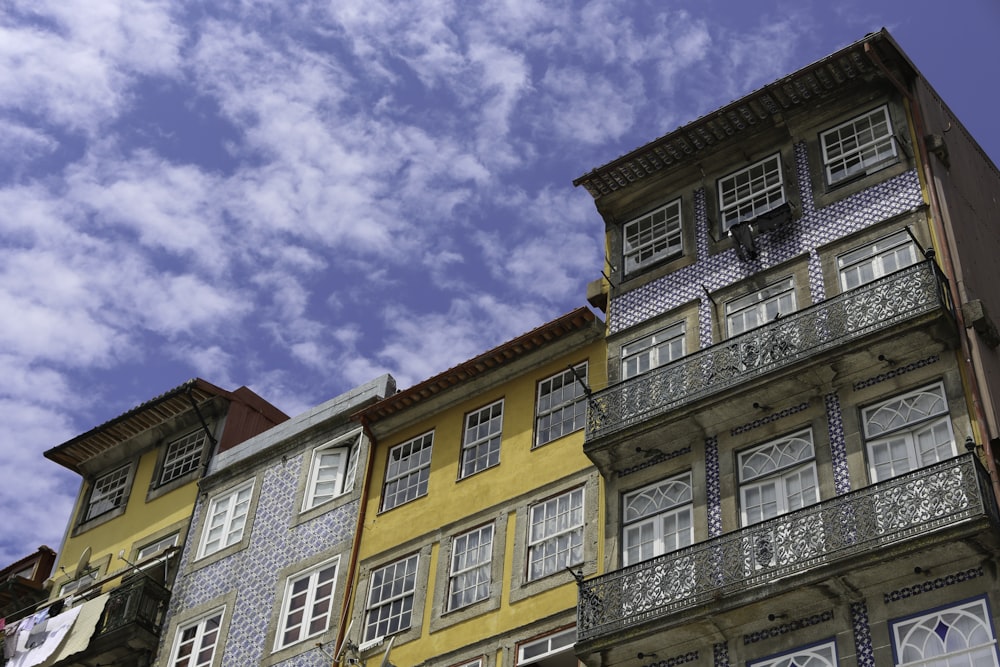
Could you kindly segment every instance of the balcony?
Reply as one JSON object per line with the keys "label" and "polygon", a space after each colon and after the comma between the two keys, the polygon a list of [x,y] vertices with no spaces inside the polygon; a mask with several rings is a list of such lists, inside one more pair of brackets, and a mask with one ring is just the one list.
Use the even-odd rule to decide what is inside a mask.
{"label": "balcony", "polygon": [[164,614],[170,594],[169,590],[152,579],[139,573],[122,583],[109,594],[87,650],[82,654],[89,659],[105,664],[146,651],[155,650],[158,644]]}
{"label": "balcony", "polygon": [[[653,620],[661,630],[693,614],[696,607],[710,604],[714,614],[783,588],[799,588],[823,573],[861,570],[864,554],[874,554],[874,563],[919,546],[947,542],[951,550],[958,525],[979,533],[984,524],[1000,525],[989,476],[971,453],[829,500],[581,583],[578,604],[578,642],[627,636]],[[775,582],[788,577],[796,577],[783,585]]]}
{"label": "balcony", "polygon": [[691,354],[657,369],[594,393],[589,403],[586,436],[588,443],[724,390],[775,372],[838,347],[939,310],[952,311],[946,280],[931,259],[781,318],[754,330]]}

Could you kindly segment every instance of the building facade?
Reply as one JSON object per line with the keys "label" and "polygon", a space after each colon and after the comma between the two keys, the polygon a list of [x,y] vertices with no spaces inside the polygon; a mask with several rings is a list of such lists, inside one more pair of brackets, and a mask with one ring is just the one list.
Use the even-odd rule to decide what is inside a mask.
{"label": "building facade", "polygon": [[245,386],[231,392],[195,378],[89,431],[45,452],[46,457],[82,476],[81,487],[44,600],[15,626],[7,626],[8,667],[44,664],[48,667],[71,667],[100,664],[143,667],[151,664],[177,563],[177,554],[186,537],[200,479],[212,454],[232,446],[288,418]]}
{"label": "building facade", "polygon": [[604,287],[590,291],[608,307],[608,387],[592,396],[584,449],[605,480],[603,573],[580,585],[577,654],[590,667],[850,665],[998,664],[996,438],[997,342],[989,312],[998,312],[995,272],[984,260],[1000,243],[996,219],[1000,182],[996,170],[884,30],[728,105],[577,179],[591,193],[606,224],[608,254]]}
{"label": "building facade", "polygon": [[285,422],[214,457],[203,481],[192,519],[192,531],[180,557],[179,572],[167,616],[156,665],[175,667],[243,667],[249,665],[324,666],[333,663],[334,638],[344,613],[345,595],[351,568],[362,488],[370,445],[358,423],[350,421],[350,414],[395,392],[395,380],[386,374]]}
{"label": "building facade", "polygon": [[600,557],[600,478],[581,448],[589,387],[605,385],[603,325],[588,308],[580,308],[357,413],[356,417],[374,442],[359,543],[356,584],[351,595],[353,606],[338,647],[339,664],[376,664],[481,667],[575,667],[576,578],[595,574]]}

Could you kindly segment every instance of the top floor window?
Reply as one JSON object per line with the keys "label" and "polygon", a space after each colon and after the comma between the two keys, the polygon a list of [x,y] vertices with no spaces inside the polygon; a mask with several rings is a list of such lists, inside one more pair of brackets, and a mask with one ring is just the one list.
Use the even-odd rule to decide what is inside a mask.
{"label": "top floor window", "polygon": [[681,200],[677,199],[635,220],[626,223],[623,228],[624,256],[624,271],[628,274],[649,266],[665,258],[680,254],[683,250],[682,235]]}
{"label": "top floor window", "polygon": [[466,415],[461,456],[460,478],[464,478],[475,473],[499,464],[504,401],[501,400]]}
{"label": "top floor window", "polygon": [[169,443],[164,458],[159,480],[159,484],[162,485],[179,478],[197,469],[200,463],[206,440],[205,431],[197,430],[181,437]]}
{"label": "top floor window", "polygon": [[357,433],[351,436],[322,446],[313,451],[308,482],[302,510],[308,510],[352,490],[357,469],[360,446],[360,434]]}
{"label": "top floor window", "polygon": [[874,481],[882,481],[957,455],[952,429],[948,405],[941,383],[906,393],[863,410],[863,428],[868,447],[870,470]]}
{"label": "top floor window", "polygon": [[793,278],[788,278],[758,291],[731,301],[726,304],[726,319],[729,336],[735,336],[760,326],[796,310]]}
{"label": "top floor window", "polygon": [[622,380],[627,379],[641,374],[679,358],[685,354],[685,326],[682,322],[650,335],[633,341],[622,346]]}
{"label": "top floor window", "polygon": [[865,246],[851,251],[839,257],[838,261],[842,290],[848,290],[869,283],[918,262],[916,246],[909,234],[904,230]]}
{"label": "top floor window", "polygon": [[896,159],[897,153],[887,106],[883,106],[839,125],[821,134],[821,143],[824,165],[828,181],[831,185],[848,179],[854,176],[866,174],[871,168],[878,168]]}
{"label": "top floor window", "polygon": [[780,154],[775,154],[718,180],[719,207],[723,233],[736,224],[754,219],[766,212],[778,207],[786,201]]}
{"label": "top floor window", "polygon": [[382,511],[387,510],[427,494],[434,433],[431,431],[392,448],[389,453],[388,462],[382,501]]}
{"label": "top floor window", "polygon": [[85,522],[122,506],[126,503],[131,466],[125,465],[96,479],[93,486],[84,519]]}
{"label": "top floor window", "polygon": [[588,366],[586,362],[543,380],[538,385],[538,392],[536,406],[535,446],[539,446],[585,427],[586,408],[584,384],[587,380]]}

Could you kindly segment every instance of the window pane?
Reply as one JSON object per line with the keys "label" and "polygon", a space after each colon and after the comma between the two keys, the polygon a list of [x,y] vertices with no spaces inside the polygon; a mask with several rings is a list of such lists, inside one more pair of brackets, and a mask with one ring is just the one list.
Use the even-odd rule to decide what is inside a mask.
{"label": "window pane", "polygon": [[382,509],[387,510],[426,494],[427,490],[434,433],[433,431],[392,448],[389,453],[385,487],[383,492]]}

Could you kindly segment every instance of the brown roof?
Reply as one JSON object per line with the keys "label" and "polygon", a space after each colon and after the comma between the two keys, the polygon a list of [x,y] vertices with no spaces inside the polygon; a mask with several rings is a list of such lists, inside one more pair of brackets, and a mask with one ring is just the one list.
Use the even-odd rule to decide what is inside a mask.
{"label": "brown roof", "polygon": [[420,383],[384,399],[354,414],[352,418],[368,423],[374,422],[426,400],[440,393],[499,367],[510,363],[533,351],[557,341],[575,332],[583,330],[596,321],[596,316],[587,307],[581,307],[473,358]]}
{"label": "brown roof", "polygon": [[729,138],[754,129],[768,119],[791,109],[808,104],[820,97],[833,93],[854,81],[871,76],[880,70],[866,52],[866,47],[876,49],[887,62],[902,62],[907,69],[915,70],[886,30],[882,29],[843,49],[628,153],[574,180],[574,186],[583,186],[596,199],[626,187],[630,184],[696,156]]}
{"label": "brown roof", "polygon": [[256,399],[254,409],[266,412],[266,416],[275,423],[288,419],[286,414],[275,408],[248,389],[242,387],[235,392],[225,390],[199,378],[194,378],[62,444],[48,450],[43,454],[49,459],[79,473],[84,462],[115,447],[125,441],[193,409],[193,405],[200,406],[216,397],[222,397],[232,402],[248,403],[252,397]]}

